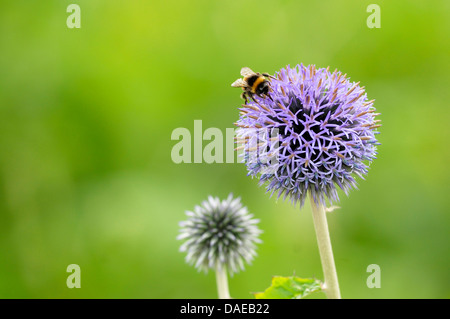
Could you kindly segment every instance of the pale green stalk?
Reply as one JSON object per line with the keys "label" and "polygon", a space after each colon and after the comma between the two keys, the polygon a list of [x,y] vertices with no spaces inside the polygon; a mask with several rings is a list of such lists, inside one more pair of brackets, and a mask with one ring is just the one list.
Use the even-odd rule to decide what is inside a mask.
{"label": "pale green stalk", "polygon": [[220,266],[218,263],[216,266],[216,277],[218,293],[218,298],[221,299],[231,299],[228,286],[228,281],[226,267],[224,266]]}
{"label": "pale green stalk", "polygon": [[326,215],[325,208],[322,204],[316,204],[312,196],[310,196],[314,225],[319,249],[322,266],[324,274],[325,289],[324,290],[329,299],[341,299],[337,275],[330,239]]}

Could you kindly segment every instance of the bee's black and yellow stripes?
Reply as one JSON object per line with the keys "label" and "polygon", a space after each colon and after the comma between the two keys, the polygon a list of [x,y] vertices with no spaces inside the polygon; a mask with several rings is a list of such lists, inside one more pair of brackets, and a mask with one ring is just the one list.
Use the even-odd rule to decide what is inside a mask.
{"label": "bee's black and yellow stripes", "polygon": [[253,75],[252,75],[247,78],[245,78],[245,80],[250,88],[251,88],[251,93],[256,93],[256,91],[259,85],[265,81],[266,81],[265,77],[261,75],[255,74]]}

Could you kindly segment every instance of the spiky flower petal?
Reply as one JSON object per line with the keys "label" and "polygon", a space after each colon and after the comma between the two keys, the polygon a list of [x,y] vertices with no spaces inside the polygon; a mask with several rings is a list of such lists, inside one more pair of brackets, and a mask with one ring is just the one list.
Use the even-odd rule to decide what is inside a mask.
{"label": "spiky flower petal", "polygon": [[[340,72],[336,71],[332,73],[327,69],[318,69],[314,66],[298,65],[294,68],[286,67],[275,74],[276,78],[269,81],[271,89],[268,95],[262,97],[254,96],[253,101],[249,100],[241,109],[240,118],[236,124],[239,128],[237,132],[238,143],[243,143],[238,149],[244,149],[244,159],[249,175],[254,176],[260,175],[260,184],[267,184],[266,190],[280,197],[284,192],[284,198],[289,197],[294,204],[298,202],[303,205],[308,192],[312,195],[316,203],[326,204],[326,198],[332,203],[338,201],[337,187],[342,188],[347,195],[349,190],[356,187],[355,175],[362,178],[367,172],[369,163],[375,158],[377,141],[375,135],[379,126],[372,101],[368,101],[364,88],[357,83],[352,82]],[[276,161],[270,161],[276,152]]]}
{"label": "spiky flower petal", "polygon": [[227,271],[232,274],[244,269],[244,261],[250,263],[256,255],[256,243],[262,242],[258,237],[261,231],[257,226],[259,219],[252,219],[253,215],[248,213],[247,208],[241,205],[240,198],[233,198],[231,193],[226,200],[220,201],[220,198],[210,196],[192,211],[185,212],[189,219],[185,221],[180,222],[180,234],[177,239],[186,241],[180,247],[180,252],[187,252],[186,261],[190,264],[194,265],[198,270],[202,270],[206,272],[211,268],[220,267],[226,267]]}

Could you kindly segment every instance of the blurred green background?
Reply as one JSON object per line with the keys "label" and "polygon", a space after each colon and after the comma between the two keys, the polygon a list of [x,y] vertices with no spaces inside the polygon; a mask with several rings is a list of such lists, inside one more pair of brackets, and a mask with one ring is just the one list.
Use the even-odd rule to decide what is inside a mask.
{"label": "blurred green background", "polygon": [[[341,209],[329,214],[329,225],[343,298],[450,298],[449,215],[449,157],[450,1],[377,1],[381,8],[381,29],[368,29],[366,8],[373,1],[201,1],[197,0],[144,1],[13,1],[0,3],[0,298],[216,298],[215,274],[204,275],[185,263],[177,241],[178,222],[185,219],[184,211],[192,209],[210,194],[224,198],[232,191],[261,222],[263,243],[253,264],[229,280],[231,295],[236,298],[253,298],[250,293],[267,289],[273,274],[323,278],[309,203],[302,210],[270,197],[249,177],[243,164],[173,164],[171,132],[180,126],[192,130],[195,118],[203,120],[203,127],[230,128],[238,118],[239,90],[230,87],[242,66],[272,73],[288,64],[304,63],[341,70],[364,85],[382,118],[379,154],[367,177],[348,198],[341,193]],[[81,29],[66,28],[67,6],[73,2],[81,6]],[[67,266],[74,263],[81,266],[81,289],[66,288]],[[368,289],[366,266],[377,263],[381,268],[381,289]]]}

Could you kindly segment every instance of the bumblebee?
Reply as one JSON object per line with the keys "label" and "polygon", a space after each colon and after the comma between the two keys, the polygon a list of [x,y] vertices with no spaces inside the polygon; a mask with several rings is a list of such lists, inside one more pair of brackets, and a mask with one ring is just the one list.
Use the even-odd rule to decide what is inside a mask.
{"label": "bumblebee", "polygon": [[254,94],[262,98],[266,96],[270,98],[268,94],[270,88],[270,84],[268,78],[275,78],[267,73],[257,73],[253,71],[247,67],[243,67],[240,72],[240,73],[243,78],[238,79],[230,85],[233,87],[241,87],[243,90],[241,96],[247,104],[247,98],[252,98],[254,101]]}

